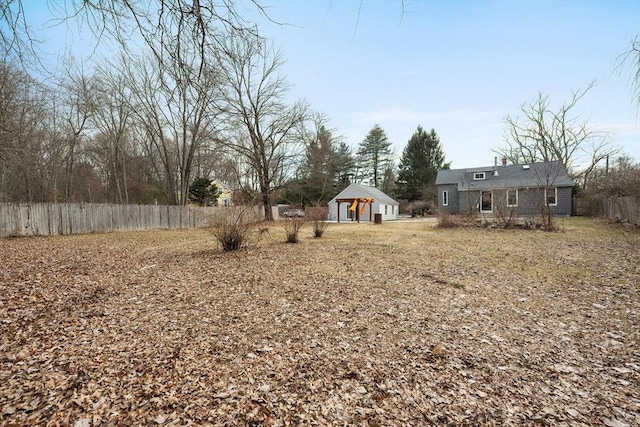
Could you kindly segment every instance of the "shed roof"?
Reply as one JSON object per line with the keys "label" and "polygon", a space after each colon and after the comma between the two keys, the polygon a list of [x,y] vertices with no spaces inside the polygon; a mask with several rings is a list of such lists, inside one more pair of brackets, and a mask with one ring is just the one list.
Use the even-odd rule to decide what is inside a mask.
{"label": "shed roof", "polygon": [[[522,165],[492,166],[488,167],[448,170],[439,170],[436,180],[436,185],[457,184],[460,190],[472,189],[477,190],[503,188],[531,188],[549,185],[556,187],[569,187],[574,185],[566,170],[559,161],[543,162]],[[487,172],[484,180],[474,180],[471,174],[476,172]],[[493,175],[495,170],[498,175]]]}
{"label": "shed roof", "polygon": [[367,198],[373,198],[377,202],[388,205],[399,205],[399,203],[389,196],[380,190],[374,187],[366,186],[361,184],[352,183],[330,201],[334,203],[336,199],[342,199]]}

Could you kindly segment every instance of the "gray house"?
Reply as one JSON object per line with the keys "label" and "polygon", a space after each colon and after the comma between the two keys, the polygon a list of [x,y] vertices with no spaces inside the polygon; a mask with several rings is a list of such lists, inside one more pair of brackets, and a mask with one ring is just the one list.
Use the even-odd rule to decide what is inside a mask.
{"label": "gray house", "polygon": [[436,180],[438,196],[438,207],[440,211],[454,214],[461,213],[465,214],[475,212],[500,215],[533,216],[540,215],[543,210],[550,209],[553,216],[570,216],[572,207],[572,188],[574,184],[563,165],[558,161],[516,165],[507,165],[503,158],[503,164],[485,167],[439,171]]}
{"label": "gray house", "polygon": [[380,214],[383,221],[398,219],[399,209],[399,203],[377,188],[354,183],[348,186],[329,202],[329,219],[334,220],[339,222],[347,220],[356,221],[374,221],[375,214]]}

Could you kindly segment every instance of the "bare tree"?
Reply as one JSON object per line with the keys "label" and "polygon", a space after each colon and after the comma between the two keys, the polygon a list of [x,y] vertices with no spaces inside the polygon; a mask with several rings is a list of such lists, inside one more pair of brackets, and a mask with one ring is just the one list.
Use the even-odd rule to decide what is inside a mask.
{"label": "bare tree", "polygon": [[[73,23],[79,26],[86,25],[96,38],[96,47],[106,40],[112,40],[119,44],[126,50],[130,50],[130,44],[140,44],[141,38],[161,66],[168,60],[168,66],[173,67],[176,62],[181,65],[181,51],[173,49],[174,44],[193,44],[197,46],[200,59],[200,73],[206,68],[211,38],[221,36],[219,29],[228,29],[252,35],[258,34],[255,25],[245,20],[237,11],[235,0],[156,0],[152,2],[141,0],[95,0],[91,1],[73,0],[60,5],[56,0],[46,0],[46,5],[52,14],[50,25]],[[39,41],[27,18],[23,0],[9,0],[0,3],[0,41],[4,54],[24,64],[40,63]],[[270,19],[257,0],[250,1],[257,11]]]}
{"label": "bare tree", "polygon": [[558,160],[575,179],[581,175],[577,165],[578,157],[586,155],[590,156],[590,161],[583,169],[588,172],[582,176],[587,176],[589,171],[599,162],[616,151],[610,145],[610,139],[608,134],[593,129],[574,112],[579,102],[596,83],[592,82],[585,88],[573,92],[570,100],[555,111],[551,109],[549,97],[541,92],[533,101],[523,104],[520,108],[524,118],[507,116],[505,120],[507,128],[505,132],[506,146],[495,151],[515,164],[524,163],[546,162]]}
{"label": "bare tree", "polygon": [[640,108],[640,32],[630,42],[627,50],[618,56],[616,68],[622,73],[629,72],[629,83],[632,90],[632,96],[634,100]]}
{"label": "bare tree", "polygon": [[4,58],[9,58],[21,64],[33,62],[37,57],[37,48],[38,40],[32,32],[27,20],[24,7],[22,1],[10,0],[0,2],[0,21],[4,25],[0,25],[0,55]]}
{"label": "bare tree", "polygon": [[67,65],[67,74],[61,77],[57,86],[60,102],[59,106],[61,118],[60,125],[64,140],[63,170],[61,173],[63,182],[61,197],[66,201],[91,201],[91,191],[85,192],[83,188],[90,188],[89,181],[91,181],[86,174],[91,168],[84,157],[84,146],[88,138],[88,124],[91,113],[91,107],[90,102],[91,98],[90,89],[91,79],[87,77],[82,69],[77,69],[71,59]]}
{"label": "bare tree", "polygon": [[36,202],[46,200],[49,193],[46,186],[52,164],[56,159],[56,155],[52,151],[46,133],[50,119],[47,115],[51,108],[46,89],[28,74],[11,63],[0,63],[0,193],[0,197],[6,201],[21,201]]}
{"label": "bare tree", "polygon": [[293,171],[294,164],[291,160],[300,155],[302,145],[299,131],[308,117],[309,111],[307,103],[301,100],[288,106],[285,98],[291,87],[279,72],[283,61],[280,53],[259,36],[250,38],[238,33],[231,33],[219,47],[217,51],[224,87],[224,108],[226,115],[226,121],[233,127],[223,143],[245,159],[255,172],[263,205],[265,210],[265,219],[273,220],[271,208],[274,189],[284,182],[288,173]]}
{"label": "bare tree", "polygon": [[136,119],[143,131],[142,141],[159,175],[163,177],[168,200],[176,204],[186,204],[188,200],[188,191],[193,169],[198,153],[208,150],[216,139],[219,111],[216,105],[220,90],[217,74],[213,71],[199,72],[199,59],[193,55],[190,62],[171,68],[156,68],[151,58],[146,58],[136,63],[130,61],[127,69],[128,79],[133,88],[132,97],[136,105]]}
{"label": "bare tree", "polygon": [[91,112],[91,123],[99,133],[95,141],[97,145],[97,150],[104,159],[103,163],[108,176],[107,185],[115,189],[116,202],[129,204],[129,192],[127,174],[128,163],[133,151],[129,130],[132,125],[133,117],[133,108],[130,103],[131,93],[124,76],[113,67],[107,66],[99,68],[92,80],[90,97],[88,101]]}
{"label": "bare tree", "polygon": [[593,178],[588,189],[589,194],[610,197],[619,197],[632,196],[640,198],[640,163],[629,156],[621,156],[610,166],[602,167],[598,168],[593,171]]}

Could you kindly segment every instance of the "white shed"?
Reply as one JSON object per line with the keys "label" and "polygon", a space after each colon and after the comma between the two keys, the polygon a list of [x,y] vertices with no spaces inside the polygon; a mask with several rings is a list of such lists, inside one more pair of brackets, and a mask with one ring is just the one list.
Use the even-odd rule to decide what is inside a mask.
{"label": "white shed", "polygon": [[380,214],[383,221],[398,219],[399,203],[387,195],[377,188],[354,183],[347,187],[329,202],[329,220],[342,221],[348,220],[355,221],[374,221],[376,214]]}

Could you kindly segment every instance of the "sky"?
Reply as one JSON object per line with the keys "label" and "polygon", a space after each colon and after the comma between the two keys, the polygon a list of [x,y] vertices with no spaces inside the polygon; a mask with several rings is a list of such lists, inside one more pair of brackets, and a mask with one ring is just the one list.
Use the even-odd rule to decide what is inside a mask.
{"label": "sky", "polygon": [[[239,0],[239,13],[258,24],[259,31],[279,48],[285,60],[282,71],[292,85],[291,100],[305,98],[314,110],[327,115],[331,128],[355,149],[375,123],[383,128],[399,157],[418,125],[437,131],[447,160],[453,169],[491,165],[497,155],[494,150],[505,146],[505,116],[521,117],[520,106],[533,100],[541,92],[548,95],[553,110],[570,100],[572,94],[595,80],[596,84],[575,108],[576,115],[593,129],[610,133],[612,145],[640,162],[640,105],[633,102],[629,68],[622,73],[616,71],[616,60],[640,31],[640,1],[548,1],[293,0],[259,0],[269,18],[261,15],[252,2]],[[85,52],[92,44],[74,34],[78,29],[70,26],[47,29],[54,44],[69,52]],[[24,0],[28,13],[41,20],[49,13],[39,0]]]}
{"label": "sky", "polygon": [[492,150],[504,147],[505,116],[519,117],[521,105],[534,99],[540,91],[548,95],[554,110],[571,99],[572,92],[584,88],[594,79],[597,83],[576,107],[576,115],[595,130],[610,132],[613,145],[640,161],[640,106],[633,102],[629,71],[621,75],[616,69],[616,60],[640,31],[640,1],[472,1],[266,0],[262,2],[273,24],[262,18],[259,29],[280,48],[286,60],[284,71],[293,85],[292,96],[306,98],[314,109],[327,115],[333,128],[355,148],[377,122],[384,130],[399,156],[418,125],[437,131],[447,160],[456,168],[492,165],[497,154]]}

